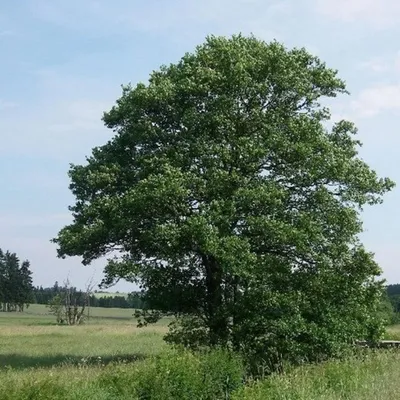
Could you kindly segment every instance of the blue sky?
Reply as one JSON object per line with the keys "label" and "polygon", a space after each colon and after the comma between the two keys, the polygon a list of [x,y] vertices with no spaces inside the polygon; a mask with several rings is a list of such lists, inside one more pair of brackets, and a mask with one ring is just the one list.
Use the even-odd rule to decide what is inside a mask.
{"label": "blue sky", "polygon": [[[10,1],[2,0],[0,6],[0,182],[0,248],[13,250],[22,258],[31,260],[35,284],[52,285],[55,280],[62,281],[68,276],[74,285],[81,286],[93,276],[96,282],[101,280],[103,260],[89,267],[82,267],[78,258],[57,260],[55,246],[48,242],[70,218],[66,207],[74,201],[68,189],[67,171],[69,163],[82,162],[93,146],[102,144],[112,135],[101,123],[102,112],[109,109],[120,94],[120,85],[146,80],[149,72],[161,65],[177,61],[186,51],[190,51],[209,34],[253,33],[264,40],[278,39],[290,47],[305,47],[338,70],[352,94],[336,99],[332,104],[333,118],[349,118],[359,126],[359,136],[364,145],[360,155],[380,174],[400,182],[400,139],[398,133],[400,109],[400,2],[396,0],[215,0],[116,0],[112,2],[107,0],[30,0]],[[382,205],[367,209],[363,217],[365,224],[364,242],[375,255],[390,283],[400,282],[400,248],[400,215],[397,211],[400,203],[400,189],[395,189]],[[129,290],[132,286],[120,283],[116,289]]]}

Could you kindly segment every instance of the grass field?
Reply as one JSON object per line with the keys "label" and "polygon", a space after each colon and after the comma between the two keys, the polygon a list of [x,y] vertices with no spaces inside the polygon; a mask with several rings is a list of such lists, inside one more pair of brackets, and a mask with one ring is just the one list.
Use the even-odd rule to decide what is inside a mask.
{"label": "grass field", "polygon": [[[54,316],[50,314],[48,309],[45,305],[33,304],[23,313],[0,313],[0,327],[3,325],[30,325],[34,326],[43,325],[55,325],[55,320]],[[134,323],[132,315],[133,315],[133,310],[129,309],[92,307],[86,311],[86,314],[89,319],[89,325],[98,323],[103,324],[113,324],[117,319],[124,323],[132,325]]]}
{"label": "grass field", "polygon": [[[371,352],[363,356],[344,362],[332,362],[320,365],[297,368],[283,375],[273,376],[259,382],[248,382],[243,386],[243,369],[240,362],[223,354],[196,356],[169,349],[162,339],[169,321],[163,320],[154,326],[138,329],[132,318],[132,310],[91,308],[91,317],[85,325],[74,327],[54,325],[54,319],[43,306],[32,305],[25,313],[0,313],[0,400],[71,399],[91,400],[132,399],[235,399],[292,399],[300,400],[333,399],[400,399],[400,351]],[[400,338],[400,327],[390,327],[387,337]]]}

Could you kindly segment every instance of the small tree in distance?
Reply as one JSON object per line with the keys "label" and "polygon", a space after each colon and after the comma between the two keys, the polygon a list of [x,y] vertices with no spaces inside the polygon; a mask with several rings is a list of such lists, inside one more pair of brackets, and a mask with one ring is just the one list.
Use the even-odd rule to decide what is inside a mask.
{"label": "small tree in distance", "polygon": [[59,288],[59,293],[50,300],[48,306],[49,310],[56,318],[57,324],[80,325],[85,321],[86,314],[85,313],[90,305],[90,297],[93,291],[94,284],[90,283],[86,286],[86,290],[84,292],[78,291],[70,285],[69,278],[64,283],[63,287]]}
{"label": "small tree in distance", "polygon": [[145,289],[145,303],[157,313],[141,313],[145,321],[153,322],[165,312],[172,311],[178,318],[167,337],[169,341],[190,346],[230,346],[254,359],[261,356],[273,369],[279,360],[318,360],[338,354],[344,346],[361,337],[378,338],[382,331],[382,320],[376,317],[381,295],[380,269],[358,239],[362,226],[359,212],[364,206],[381,202],[382,195],[395,185],[388,179],[381,179],[358,156],[359,141],[355,137],[357,130],[350,121],[338,121],[329,131],[325,126],[330,117],[329,110],[320,106],[319,99],[346,93],[345,85],[336,72],[303,49],[288,50],[277,42],[268,43],[241,35],[230,38],[208,36],[205,43],[176,63],[151,73],[148,85],[126,86],[116,104],[103,118],[106,125],[116,134],[106,145],[94,149],[85,165],[72,165],[69,174],[76,203],[71,208],[75,221],[60,231],[56,239],[59,257],[82,255],[84,265],[115,250],[121,255],[108,261],[104,285],[111,285],[120,279],[137,282]]}

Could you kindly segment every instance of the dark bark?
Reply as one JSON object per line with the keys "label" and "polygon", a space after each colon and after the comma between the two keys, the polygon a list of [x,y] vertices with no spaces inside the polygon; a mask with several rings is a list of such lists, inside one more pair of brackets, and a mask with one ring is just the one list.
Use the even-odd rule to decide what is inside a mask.
{"label": "dark bark", "polygon": [[208,255],[202,255],[202,262],[205,268],[206,276],[207,300],[207,317],[210,334],[210,345],[226,344],[229,337],[229,327],[228,329],[229,322],[226,313],[223,295],[223,289],[222,285],[223,281],[223,272],[215,257]]}

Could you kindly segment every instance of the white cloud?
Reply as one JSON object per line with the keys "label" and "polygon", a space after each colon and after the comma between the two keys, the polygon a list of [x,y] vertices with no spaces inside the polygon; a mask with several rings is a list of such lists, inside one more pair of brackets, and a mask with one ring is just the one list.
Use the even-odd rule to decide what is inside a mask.
{"label": "white cloud", "polygon": [[356,114],[359,118],[372,117],[386,111],[395,112],[400,112],[400,84],[393,85],[385,84],[368,88],[360,92],[356,99],[351,102],[351,106],[352,112]]}
{"label": "white cloud", "polygon": [[359,64],[357,68],[374,74],[379,80],[373,81],[366,79],[369,84],[349,99],[334,107],[332,118],[334,120],[344,119],[357,120],[374,117],[386,112],[394,114],[400,113],[400,51],[390,56],[374,57]]}
{"label": "white cloud", "polygon": [[360,63],[359,68],[378,73],[387,72],[390,68],[390,67],[389,63],[382,59],[378,58],[373,58],[373,59]]}
{"label": "white cloud", "polygon": [[[49,160],[54,159],[76,162],[77,156],[81,160],[95,146],[104,144],[113,133],[105,128],[101,120],[102,111],[110,107],[104,107],[101,102],[89,99],[80,99],[64,102],[57,98],[53,104],[45,104],[34,112],[24,111],[15,115],[9,115],[0,121],[1,135],[8,138],[0,147],[0,153],[8,154],[11,152],[16,155],[29,155],[33,154],[37,157],[44,157]],[[85,104],[84,108],[80,109],[79,104]]]}
{"label": "white cloud", "polygon": [[353,118],[367,118],[376,116],[384,112],[390,112],[395,113],[400,112],[400,51],[390,56],[374,57],[359,64],[358,68],[373,73],[380,80],[374,84],[370,83],[370,86],[360,91],[347,105],[347,110]]}
{"label": "white cloud", "polygon": [[400,83],[398,84],[378,84],[362,90],[357,94],[346,101],[337,102],[328,105],[332,111],[330,120],[335,122],[343,119],[353,121],[357,123],[362,120],[377,117],[383,113],[389,113],[400,114]]}
{"label": "white cloud", "polygon": [[400,50],[395,55],[378,57],[374,57],[361,63],[358,65],[359,69],[360,69],[380,74],[385,73],[393,73],[395,74],[400,73]]}
{"label": "white cloud", "polygon": [[400,17],[400,2],[397,0],[316,0],[317,10],[321,13],[329,17],[346,22],[365,22],[377,28],[388,28],[398,24]]}
{"label": "white cloud", "polygon": [[[22,104],[17,108],[8,111],[0,120],[0,134],[8,139],[0,145],[0,153],[31,154],[33,150],[36,157],[41,156],[75,162],[77,156],[81,159],[90,152],[92,147],[103,144],[111,137],[112,132],[105,128],[101,119],[103,112],[109,110],[120,92],[118,86],[109,91],[101,85],[101,81],[91,80],[51,70],[34,72],[33,76],[40,88],[34,106]],[[11,108],[12,104],[0,101],[0,108]]]}

